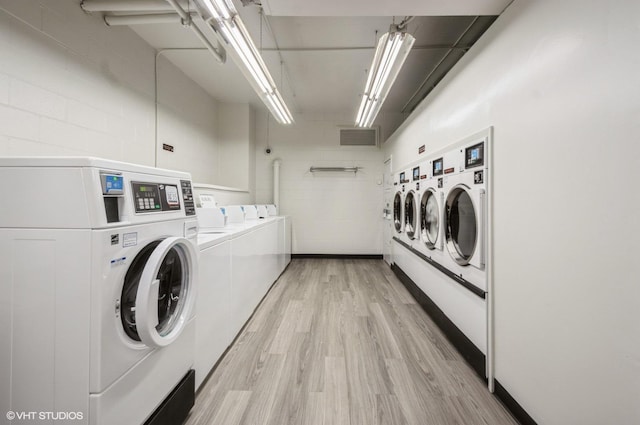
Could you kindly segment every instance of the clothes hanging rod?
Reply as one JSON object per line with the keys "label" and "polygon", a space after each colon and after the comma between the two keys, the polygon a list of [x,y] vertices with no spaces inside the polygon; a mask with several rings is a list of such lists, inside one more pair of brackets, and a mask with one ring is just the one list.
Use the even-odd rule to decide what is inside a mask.
{"label": "clothes hanging rod", "polygon": [[358,170],[362,169],[362,167],[316,167],[312,166],[311,168],[310,166],[310,172],[350,172],[357,173]]}

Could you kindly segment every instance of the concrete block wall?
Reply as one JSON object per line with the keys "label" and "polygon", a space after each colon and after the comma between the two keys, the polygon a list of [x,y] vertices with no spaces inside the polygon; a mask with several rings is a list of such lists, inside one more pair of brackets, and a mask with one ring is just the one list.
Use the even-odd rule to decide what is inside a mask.
{"label": "concrete block wall", "polygon": [[[125,27],[106,27],[99,14],[86,14],[76,0],[0,0],[0,129],[0,155],[93,156],[191,172],[195,181],[214,185],[219,177],[216,167],[218,152],[218,103],[161,55],[158,65],[158,143],[156,147],[156,123],[154,62],[156,51],[130,29]],[[175,147],[173,154],[162,150],[162,142]]]}

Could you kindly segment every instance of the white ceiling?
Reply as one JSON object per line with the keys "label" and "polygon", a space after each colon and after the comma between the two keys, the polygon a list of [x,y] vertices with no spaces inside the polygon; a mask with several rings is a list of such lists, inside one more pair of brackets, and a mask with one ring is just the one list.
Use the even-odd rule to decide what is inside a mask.
{"label": "white ceiling", "polygon": [[378,0],[318,0],[312,1],[306,0],[262,0],[262,4],[267,14],[277,16],[406,16],[439,16],[474,15],[499,15],[512,0]]}
{"label": "white ceiling", "polygon": [[[408,31],[417,38],[414,46],[383,107],[383,111],[400,112],[405,105],[437,63],[450,51],[438,45],[452,45],[474,20],[475,15],[498,15],[512,0],[336,0],[312,1],[290,0],[262,0],[265,13],[261,27],[260,8],[256,5],[244,6],[237,0],[235,4],[256,45],[262,48],[262,56],[293,114],[314,111],[340,111],[355,116],[366,77],[366,71],[372,62],[376,37],[387,31],[393,20],[397,23],[406,16],[417,16],[408,24]],[[223,64],[216,62],[207,50],[167,51],[162,54],[219,101],[233,103],[250,103],[261,109],[263,105],[231,58]],[[156,49],[177,48],[203,48],[202,44],[189,29],[177,24],[135,25],[131,28]],[[197,25],[216,43],[215,33],[200,21]],[[455,50],[452,56],[462,56],[461,50]]]}

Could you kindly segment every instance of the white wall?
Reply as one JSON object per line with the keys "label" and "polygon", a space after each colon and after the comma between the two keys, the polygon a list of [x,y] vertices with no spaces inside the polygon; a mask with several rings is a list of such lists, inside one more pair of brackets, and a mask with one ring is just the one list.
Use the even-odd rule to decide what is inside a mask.
{"label": "white wall", "polygon": [[496,378],[540,425],[640,424],[640,288],[635,265],[640,255],[640,197],[636,186],[640,179],[640,141],[640,3],[631,0],[595,1],[516,0],[384,146],[386,155],[393,154],[395,170],[414,159],[417,147],[426,142],[428,153],[485,128],[494,126],[494,184],[493,188],[496,358]]}
{"label": "white wall", "polygon": [[[218,102],[212,98],[164,57],[160,56],[158,63],[158,131],[157,166],[162,168],[186,170],[191,173],[193,181],[212,184],[220,181],[218,162],[220,151],[218,114],[220,109]],[[162,149],[162,144],[168,144],[174,147],[174,151],[170,152]]]}
{"label": "white wall", "polygon": [[17,1],[5,0],[0,2],[0,123],[0,154],[13,155],[92,155],[144,164],[153,165],[154,153],[153,73],[154,50],[126,28],[107,28],[97,17],[90,17],[84,14],[76,1]]}
{"label": "white wall", "polygon": [[217,185],[203,184],[194,181],[194,196],[198,197],[202,194],[213,195],[217,206],[240,205],[250,205],[255,204],[254,195],[253,193],[247,190],[243,190],[236,188],[226,187]]}
{"label": "white wall", "polygon": [[[273,162],[277,157],[282,161],[280,175],[280,213],[292,216],[293,253],[304,254],[382,254],[382,190],[383,158],[381,149],[374,147],[340,147],[337,125],[351,125],[351,115],[346,120],[344,114],[296,114],[294,126],[280,126],[263,111],[256,114],[256,203],[273,203]],[[364,168],[357,173],[309,173],[310,166],[357,166]],[[273,152],[269,155],[264,152],[268,145]]]}
{"label": "white wall", "polygon": [[220,185],[248,190],[252,189],[255,181],[254,176],[255,163],[253,158],[255,147],[255,142],[253,134],[254,115],[249,104],[237,104],[223,103],[219,109],[218,118],[220,124],[219,133],[219,149],[220,153],[217,163],[219,174],[217,181]]}
{"label": "white wall", "polygon": [[[156,131],[154,74],[155,50],[127,27],[106,27],[99,14],[89,15],[83,12],[77,0],[0,0],[0,155],[87,155],[192,172],[194,181],[212,184],[219,183],[218,103],[161,55],[158,65],[159,86],[158,147],[156,160]],[[253,170],[244,169],[244,180],[254,182]],[[175,148],[173,153],[161,150],[162,143],[172,144]],[[250,132],[248,119],[245,131]]]}

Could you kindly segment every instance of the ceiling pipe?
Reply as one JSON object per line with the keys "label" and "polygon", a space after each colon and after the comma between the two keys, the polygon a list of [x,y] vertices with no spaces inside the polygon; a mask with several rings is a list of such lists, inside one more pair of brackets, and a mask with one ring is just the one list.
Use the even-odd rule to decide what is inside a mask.
{"label": "ceiling pipe", "polygon": [[[87,12],[130,12],[153,11],[172,11],[173,7],[164,0],[82,0],[80,5],[83,10]],[[183,7],[188,7],[188,1],[181,0],[180,2]]]}
{"label": "ceiling pipe", "polygon": [[213,46],[209,40],[202,32],[193,22],[190,14],[183,9],[178,0],[166,0],[174,9],[180,17],[183,25],[189,26],[195,34],[213,55],[219,62],[224,63],[226,60],[226,54],[224,50],[220,47],[217,48]]}
{"label": "ceiling pipe", "polygon": [[[296,47],[264,48],[260,50],[265,51],[292,52],[312,52],[316,51],[321,52],[361,50],[375,50],[377,46],[343,46],[339,47]],[[460,50],[468,50],[471,46],[453,46],[449,44],[433,44],[429,45],[413,46],[411,50],[441,50],[445,49]]]}
{"label": "ceiling pipe", "polygon": [[182,18],[176,13],[163,13],[159,14],[146,14],[124,15],[105,15],[104,18],[105,23],[109,26],[123,26],[149,24],[182,23]]}

